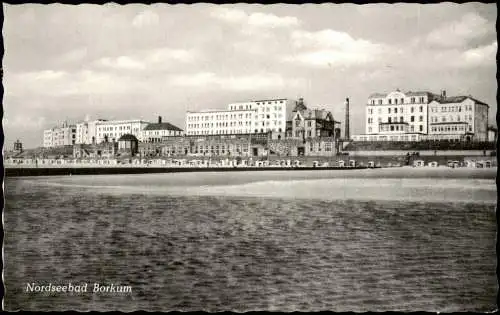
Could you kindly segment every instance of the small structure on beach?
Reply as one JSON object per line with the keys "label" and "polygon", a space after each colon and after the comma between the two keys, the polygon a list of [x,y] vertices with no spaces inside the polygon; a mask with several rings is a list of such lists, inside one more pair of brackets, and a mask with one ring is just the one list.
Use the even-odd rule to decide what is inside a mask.
{"label": "small structure on beach", "polygon": [[122,155],[129,155],[134,156],[138,151],[138,140],[134,135],[130,134],[126,134],[121,136],[118,140],[118,152]]}

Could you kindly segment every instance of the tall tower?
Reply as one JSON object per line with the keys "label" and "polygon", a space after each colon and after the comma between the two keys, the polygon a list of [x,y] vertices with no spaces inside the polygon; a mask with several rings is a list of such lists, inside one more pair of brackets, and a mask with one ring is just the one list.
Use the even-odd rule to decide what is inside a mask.
{"label": "tall tower", "polygon": [[345,131],[344,138],[347,140],[351,139],[350,138],[349,120],[349,98],[346,98],[345,103]]}

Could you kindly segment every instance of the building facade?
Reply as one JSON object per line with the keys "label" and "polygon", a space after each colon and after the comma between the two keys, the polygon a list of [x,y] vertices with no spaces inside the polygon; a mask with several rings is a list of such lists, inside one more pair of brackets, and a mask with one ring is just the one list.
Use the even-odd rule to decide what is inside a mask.
{"label": "building facade", "polygon": [[334,120],[332,113],[323,109],[305,109],[303,110],[299,110],[294,113],[292,120],[291,129],[288,134],[287,138],[299,138],[304,139],[309,138],[330,137],[334,137],[336,125],[341,123]]}
{"label": "building facade", "polygon": [[352,136],[352,140],[357,141],[412,141],[435,140],[470,141],[487,141],[488,105],[469,96],[460,96],[446,97],[446,90],[439,94],[424,91],[404,93],[398,90],[387,94],[375,93],[369,96],[366,108],[366,127],[365,134]]}
{"label": "building facade", "polygon": [[488,141],[488,114],[489,106],[469,96],[457,96],[453,97],[446,97],[432,101],[429,105],[429,117],[430,127],[428,140],[441,140],[446,139],[450,140],[471,141],[476,141],[483,142]]}
{"label": "building facade", "polygon": [[76,125],[71,125],[66,122],[65,121],[62,125],[54,127],[50,129],[44,130],[43,135],[43,147],[49,148],[52,147],[56,147],[68,145],[72,145],[76,143]]}
{"label": "building facade", "polygon": [[[143,141],[143,129],[150,123],[142,120],[112,120],[110,121],[104,120],[100,121],[97,121],[95,125],[95,138],[97,144],[105,142],[116,142],[122,136],[126,134],[131,134],[135,136],[139,141]],[[90,133],[90,127],[89,130]]]}
{"label": "building facade", "polygon": [[215,110],[194,112],[188,111],[186,115],[186,125],[185,132],[187,136],[196,135],[222,135],[263,133],[271,131],[276,132],[284,132],[286,128],[286,123],[290,116],[293,108],[295,107],[296,101],[285,99],[271,99],[267,100],[261,100],[228,104],[226,110]]}
{"label": "building facade", "polygon": [[171,124],[167,122],[162,122],[162,117],[159,115],[157,123],[151,123],[146,126],[143,130],[142,135],[143,142],[160,142],[164,141],[168,137],[179,136],[183,136],[183,130],[178,127]]}

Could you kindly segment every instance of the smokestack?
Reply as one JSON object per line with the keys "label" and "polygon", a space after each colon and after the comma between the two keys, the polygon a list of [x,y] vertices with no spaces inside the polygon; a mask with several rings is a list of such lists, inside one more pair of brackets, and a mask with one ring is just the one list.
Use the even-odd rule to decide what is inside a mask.
{"label": "smokestack", "polygon": [[162,117],[160,116],[158,116],[158,123],[162,123]]}
{"label": "smokestack", "polygon": [[345,134],[344,136],[347,141],[350,137],[349,122],[349,98],[346,98],[345,103]]}

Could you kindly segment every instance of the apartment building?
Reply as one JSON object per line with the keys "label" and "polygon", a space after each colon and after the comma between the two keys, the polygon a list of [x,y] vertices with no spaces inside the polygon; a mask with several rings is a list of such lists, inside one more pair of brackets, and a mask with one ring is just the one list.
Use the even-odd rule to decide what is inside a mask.
{"label": "apartment building", "polygon": [[122,136],[126,134],[131,134],[135,136],[139,141],[143,141],[143,129],[150,123],[146,121],[140,120],[134,119],[136,120],[104,120],[96,122],[95,127],[95,135],[96,143],[109,142],[117,141]]}
{"label": "apartment building", "polygon": [[445,139],[454,140],[477,141],[488,141],[488,116],[489,106],[485,103],[477,100],[470,96],[456,96],[452,97],[445,97],[432,101],[429,105],[429,121],[430,127],[428,139],[433,140],[440,140]]}
{"label": "apartment building", "polygon": [[76,143],[76,125],[71,125],[65,122],[58,126],[54,127],[50,129],[44,130],[43,135],[43,147],[49,148],[52,147],[56,147],[68,145],[72,145]]}
{"label": "apartment building", "polygon": [[228,104],[226,110],[209,110],[194,112],[189,110],[186,115],[186,135],[217,135],[240,134],[262,133],[271,131],[276,132],[285,132],[287,122],[297,101],[286,99],[270,99],[268,100],[259,100],[246,102],[232,103]]}
{"label": "apartment building", "polygon": [[366,106],[366,134],[351,136],[354,141],[419,141],[426,140],[487,141],[488,105],[469,96],[459,96],[447,97],[445,90],[440,94],[424,91],[404,93],[398,90],[388,93],[375,93],[369,96]]}

